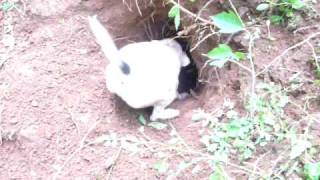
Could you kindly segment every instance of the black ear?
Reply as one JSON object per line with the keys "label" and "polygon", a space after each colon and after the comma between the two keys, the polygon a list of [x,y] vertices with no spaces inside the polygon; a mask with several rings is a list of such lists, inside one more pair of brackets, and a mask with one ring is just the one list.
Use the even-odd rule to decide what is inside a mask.
{"label": "black ear", "polygon": [[126,62],[122,61],[120,67],[121,71],[126,75],[129,75],[130,73],[130,67]]}

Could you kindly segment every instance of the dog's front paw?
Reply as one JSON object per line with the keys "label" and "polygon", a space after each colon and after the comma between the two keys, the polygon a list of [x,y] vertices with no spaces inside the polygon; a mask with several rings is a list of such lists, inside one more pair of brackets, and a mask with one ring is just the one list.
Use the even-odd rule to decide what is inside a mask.
{"label": "dog's front paw", "polygon": [[156,112],[153,112],[150,118],[151,121],[162,120],[166,120],[175,118],[179,116],[180,115],[180,111],[175,109],[167,108],[169,109],[164,109],[160,111]]}

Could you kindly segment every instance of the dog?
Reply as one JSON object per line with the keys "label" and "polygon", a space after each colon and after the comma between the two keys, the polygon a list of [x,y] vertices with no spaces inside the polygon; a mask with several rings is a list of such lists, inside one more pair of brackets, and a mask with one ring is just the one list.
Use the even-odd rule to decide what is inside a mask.
{"label": "dog", "polygon": [[154,107],[150,117],[151,121],[171,119],[178,117],[180,113],[178,109],[167,108],[178,96],[179,75],[182,67],[186,67],[190,64],[190,60],[177,41],[171,39],[155,40],[144,42],[132,43],[118,49],[107,30],[104,27],[97,18],[97,16],[89,16],[88,20],[90,28],[97,42],[100,46],[104,54],[109,61],[105,71],[105,76],[107,89],[118,96],[133,108],[140,109],[138,108]]}

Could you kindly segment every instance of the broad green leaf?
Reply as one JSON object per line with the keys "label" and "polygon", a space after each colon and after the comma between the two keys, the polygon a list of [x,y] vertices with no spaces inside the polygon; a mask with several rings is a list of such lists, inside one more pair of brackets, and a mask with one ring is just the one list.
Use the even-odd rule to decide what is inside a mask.
{"label": "broad green leaf", "polygon": [[233,11],[228,11],[230,12],[222,12],[216,15],[212,16],[211,17],[215,25],[219,28],[221,33],[235,33],[244,30],[244,26],[241,20]]}
{"label": "broad green leaf", "polygon": [[264,11],[268,9],[269,9],[269,4],[267,3],[262,3],[260,4],[256,7],[257,12],[258,11]]}
{"label": "broad green leaf", "polygon": [[163,161],[160,161],[153,165],[153,168],[157,170],[159,173],[163,173],[167,172],[167,171],[169,167],[169,165],[166,161],[162,160]]}
{"label": "broad green leaf", "polygon": [[316,86],[320,86],[320,80],[318,79],[316,80],[314,80],[313,84]]}
{"label": "broad green leaf", "polygon": [[292,6],[292,8],[297,9],[302,9],[300,8],[304,7],[305,4],[300,0],[289,0],[289,2]]}
{"label": "broad green leaf", "polygon": [[158,130],[161,130],[166,128],[167,126],[168,125],[160,122],[152,122],[147,125]]}
{"label": "broad green leaf", "polygon": [[14,3],[9,1],[6,1],[2,3],[1,2],[0,9],[2,9],[3,11],[7,11],[13,8],[14,7]]}
{"label": "broad green leaf", "polygon": [[319,180],[320,178],[320,162],[316,162],[318,163],[309,163],[304,166],[304,173],[307,178],[307,180]]}
{"label": "broad green leaf", "polygon": [[239,60],[244,60],[246,57],[246,53],[240,52],[239,51],[234,53],[236,58]]}
{"label": "broad green leaf", "polygon": [[293,145],[291,148],[290,157],[292,159],[294,159],[299,156],[306,150],[311,147],[312,147],[312,145],[309,141],[303,140],[297,140]]}
{"label": "broad green leaf", "polygon": [[169,18],[174,18],[174,21],[176,30],[178,30],[178,29],[180,25],[180,10],[179,5],[174,5],[170,10],[168,14]]}
{"label": "broad green leaf", "polygon": [[143,125],[147,125],[145,124],[147,123],[145,118],[141,113],[138,117],[138,121],[141,125],[145,126]]}
{"label": "broad green leaf", "polygon": [[222,68],[228,60],[226,59],[221,60],[212,61],[208,64],[211,66],[214,66],[220,68]]}
{"label": "broad green leaf", "polygon": [[224,44],[219,44],[218,47],[215,48],[208,52],[207,56],[212,60],[209,64],[209,65],[214,66],[221,68],[227,62],[229,58],[235,58],[235,54],[233,53],[231,48],[228,45]]}
{"label": "broad green leaf", "polygon": [[276,15],[272,15],[270,18],[271,23],[276,25],[280,25],[284,19],[283,18],[283,17]]}

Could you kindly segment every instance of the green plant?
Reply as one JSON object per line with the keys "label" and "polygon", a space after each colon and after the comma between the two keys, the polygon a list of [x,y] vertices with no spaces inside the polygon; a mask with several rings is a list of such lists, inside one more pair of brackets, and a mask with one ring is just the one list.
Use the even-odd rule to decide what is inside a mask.
{"label": "green plant", "polygon": [[230,11],[226,12],[222,12],[213,16],[211,16],[211,20],[212,19],[214,24],[220,29],[219,32],[222,33],[228,33],[226,34],[235,33],[241,31],[242,31],[246,28],[245,27],[240,17],[238,17],[233,11]]}
{"label": "green plant", "polygon": [[15,5],[14,2],[10,1],[4,1],[2,2],[1,2],[0,6],[0,10],[4,11],[5,12],[6,12],[14,8]]}
{"label": "green plant", "polygon": [[319,180],[320,178],[320,162],[315,162],[317,163],[308,163],[304,165],[304,173],[306,177],[307,180]]}
{"label": "green plant", "polygon": [[[257,88],[260,90],[260,96],[252,102],[248,103],[247,107],[248,109],[253,108],[256,110],[254,117],[249,117],[246,115],[242,116],[234,110],[234,106],[230,106],[224,105],[224,115],[226,119],[226,122],[217,124],[213,127],[211,133],[202,137],[201,141],[207,148],[208,152],[213,153],[217,157],[223,157],[224,160],[228,159],[228,156],[238,154],[238,158],[241,160],[245,160],[251,158],[257,146],[263,147],[269,143],[272,142],[281,140],[279,135],[285,130],[284,121],[284,108],[288,102],[288,98],[282,91],[280,87],[272,84],[259,84]],[[230,103],[224,103],[229,105]]]}
{"label": "green plant", "polygon": [[169,18],[174,18],[174,22],[176,30],[178,30],[180,25],[180,9],[179,5],[174,5],[170,10],[168,14]]}
{"label": "green plant", "polygon": [[218,67],[220,68],[224,66],[226,62],[230,61],[228,60],[233,60],[237,61],[241,60],[245,58],[245,54],[242,52],[233,52],[233,51],[230,46],[229,46],[225,44],[219,44],[218,47],[215,48],[208,52],[207,55],[210,59],[209,61],[209,65]]}
{"label": "green plant", "polygon": [[302,9],[305,5],[302,0],[268,0],[264,3],[262,3],[257,6],[256,10],[261,11],[269,10],[272,11],[272,15],[270,17],[270,21],[274,24],[279,25],[284,24],[287,20],[291,19],[295,16],[295,12],[298,10]]}

